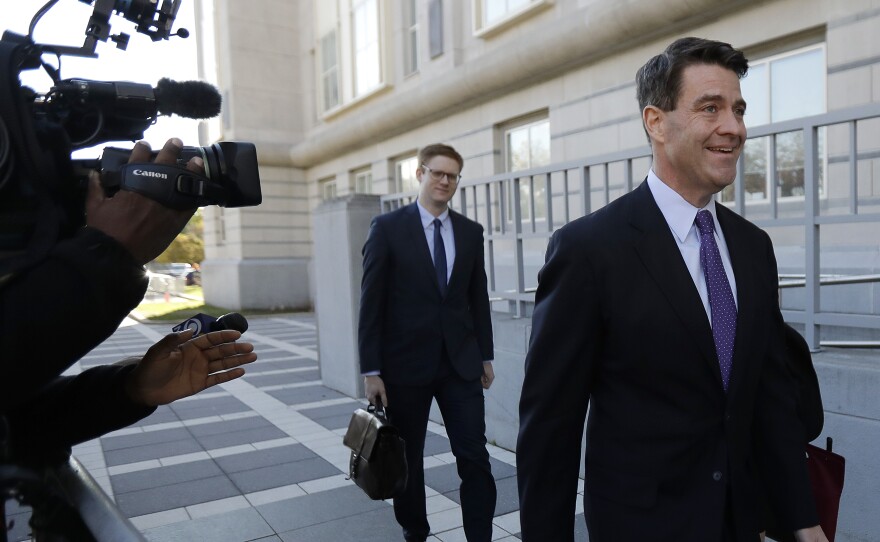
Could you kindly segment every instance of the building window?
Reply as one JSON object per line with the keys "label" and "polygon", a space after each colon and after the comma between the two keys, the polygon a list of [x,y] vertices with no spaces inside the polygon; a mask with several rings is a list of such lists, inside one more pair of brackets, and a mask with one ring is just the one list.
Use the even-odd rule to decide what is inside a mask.
{"label": "building window", "polygon": [[[741,81],[742,94],[748,105],[745,120],[747,128],[824,113],[826,109],[826,56],[824,43],[750,62],[749,74]],[[745,201],[768,200],[770,190],[775,189],[778,198],[804,196],[804,160],[803,133],[796,131],[777,135],[775,139],[776,172],[770,170],[773,139],[769,137],[749,139],[744,146],[743,156]],[[734,186],[729,186],[721,193],[721,202],[732,202],[735,198]],[[824,194],[824,164],[820,160],[819,185],[820,194]],[[819,131],[819,153],[825,155],[824,129]]]}
{"label": "building window", "polygon": [[417,191],[419,184],[416,175],[416,171],[419,165],[417,155],[413,155],[405,158],[399,159],[395,162],[395,182],[397,191],[402,192]]}
{"label": "building window", "polygon": [[379,86],[381,79],[380,75],[381,71],[379,37],[378,0],[357,0],[352,3],[352,22],[355,78],[354,95],[359,96]]}
{"label": "building window", "polygon": [[552,0],[474,0],[474,30],[476,35],[483,36],[506,27],[533,13],[544,7],[552,4]]}
{"label": "building window", "polygon": [[[545,118],[504,129],[505,154],[506,170],[512,172],[526,170],[550,164],[550,133],[549,120]],[[527,177],[520,179],[520,207],[522,219],[531,219],[531,197],[535,198],[535,219],[546,218],[546,179],[543,175],[533,178]],[[513,210],[513,199],[511,193],[508,203],[508,212]]]}
{"label": "building window", "polygon": [[442,0],[430,0],[428,7],[428,28],[429,54],[432,59],[442,55],[444,50],[443,37],[443,13]]}
{"label": "building window", "polygon": [[507,171],[517,171],[542,166],[550,163],[550,139],[549,120],[544,119],[505,130],[505,151]]}
{"label": "building window", "polygon": [[367,194],[373,194],[372,179],[372,172],[370,168],[365,168],[353,172],[353,182],[356,193]]}
{"label": "building window", "polygon": [[333,199],[337,197],[337,186],[335,178],[329,178],[327,179],[321,180],[318,182],[319,186],[320,194],[322,200],[327,201]]}
{"label": "building window", "polygon": [[321,78],[323,90],[323,110],[327,111],[339,105],[339,91],[337,43],[337,34],[335,28],[321,38]]}
{"label": "building window", "polygon": [[385,69],[383,59],[383,2],[379,0],[336,0],[314,3],[316,15],[315,34],[318,38],[315,44],[314,68],[319,86],[315,107],[324,118],[337,114],[347,106],[381,89],[385,79]]}
{"label": "building window", "polygon": [[496,23],[516,12],[528,6],[530,0],[481,0],[483,11],[483,18],[482,22],[485,27]]}
{"label": "building window", "polygon": [[418,28],[416,4],[416,0],[404,0],[403,4],[404,8],[403,18],[404,22],[404,34],[403,38],[404,42],[404,75],[410,75],[418,71],[418,58],[419,54],[418,43]]}

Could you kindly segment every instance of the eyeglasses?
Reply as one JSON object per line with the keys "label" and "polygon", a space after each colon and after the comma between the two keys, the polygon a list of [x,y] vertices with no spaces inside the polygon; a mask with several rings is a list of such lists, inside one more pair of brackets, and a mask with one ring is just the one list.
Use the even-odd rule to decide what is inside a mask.
{"label": "eyeglasses", "polygon": [[448,179],[450,183],[454,184],[459,182],[461,179],[461,175],[435,170],[429,167],[424,164],[420,166],[429,173],[431,177],[434,181],[440,181],[444,179],[444,177]]}

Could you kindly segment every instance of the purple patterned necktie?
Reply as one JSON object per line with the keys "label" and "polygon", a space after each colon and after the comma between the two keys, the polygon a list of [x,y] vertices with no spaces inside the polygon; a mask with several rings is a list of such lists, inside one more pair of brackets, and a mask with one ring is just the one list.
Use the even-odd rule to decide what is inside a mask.
{"label": "purple patterned necktie", "polygon": [[447,264],[445,246],[441,233],[441,221],[436,218],[433,220],[434,230],[434,259],[435,273],[437,278],[441,296],[445,296],[447,289]]}
{"label": "purple patterned necktie", "polygon": [[714,237],[714,222],[712,214],[705,209],[697,213],[695,222],[700,233],[700,259],[707,285],[712,324],[712,332],[719,361],[724,391],[728,389],[736,329],[737,311],[730,284],[723,266],[719,250]]}

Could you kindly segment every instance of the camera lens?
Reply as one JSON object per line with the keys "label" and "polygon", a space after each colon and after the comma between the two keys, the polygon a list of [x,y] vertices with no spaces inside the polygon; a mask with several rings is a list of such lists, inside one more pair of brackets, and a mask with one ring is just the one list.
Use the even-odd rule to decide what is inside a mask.
{"label": "camera lens", "polygon": [[183,166],[193,157],[197,156],[203,158],[206,177],[226,190],[228,197],[226,202],[211,202],[230,207],[254,206],[260,204],[262,200],[255,147],[252,143],[232,142],[217,142],[208,147],[184,147],[178,163]]}

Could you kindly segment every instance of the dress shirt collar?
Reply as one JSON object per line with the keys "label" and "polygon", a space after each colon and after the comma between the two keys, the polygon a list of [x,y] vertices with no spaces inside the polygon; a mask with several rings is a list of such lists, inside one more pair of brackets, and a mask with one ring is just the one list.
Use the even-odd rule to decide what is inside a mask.
{"label": "dress shirt collar", "polygon": [[[416,202],[424,229],[426,229],[433,224],[434,216],[417,201]],[[449,216],[449,210],[448,207],[437,217],[441,222],[442,227],[444,227],[448,224]]]}
{"label": "dress shirt collar", "polygon": [[712,214],[717,229],[718,223],[714,198],[710,199],[709,203],[701,209],[693,206],[680,195],[662,181],[651,168],[647,177],[648,186],[658,206],[666,221],[679,243],[684,243],[694,225],[696,214],[701,210],[707,210]]}

